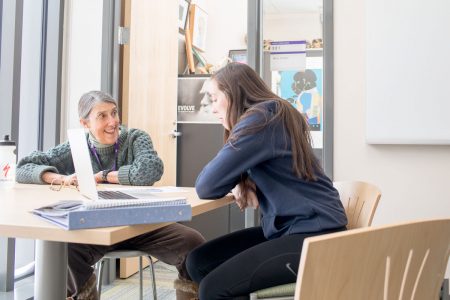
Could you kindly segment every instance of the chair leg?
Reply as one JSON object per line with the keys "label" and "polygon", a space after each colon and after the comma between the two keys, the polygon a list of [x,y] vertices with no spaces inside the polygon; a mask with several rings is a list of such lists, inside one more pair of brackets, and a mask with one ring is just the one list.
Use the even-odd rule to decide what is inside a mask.
{"label": "chair leg", "polygon": [[149,262],[149,267],[151,278],[152,287],[153,293],[153,299],[156,300],[157,300],[157,296],[156,283],[154,267],[154,262],[151,256],[148,256]]}
{"label": "chair leg", "polygon": [[101,297],[102,279],[103,275],[103,269],[105,261],[105,259],[103,258],[95,265],[98,265],[98,267],[97,285],[99,300]]}
{"label": "chair leg", "polygon": [[139,256],[139,299],[142,300],[143,300],[143,269],[142,256]]}

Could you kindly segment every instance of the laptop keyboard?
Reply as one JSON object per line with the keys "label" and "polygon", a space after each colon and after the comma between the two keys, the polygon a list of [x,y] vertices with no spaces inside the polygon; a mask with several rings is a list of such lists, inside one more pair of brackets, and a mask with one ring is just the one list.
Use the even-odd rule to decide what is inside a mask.
{"label": "laptop keyboard", "polygon": [[137,199],[137,198],[119,191],[98,191],[99,198],[102,199]]}

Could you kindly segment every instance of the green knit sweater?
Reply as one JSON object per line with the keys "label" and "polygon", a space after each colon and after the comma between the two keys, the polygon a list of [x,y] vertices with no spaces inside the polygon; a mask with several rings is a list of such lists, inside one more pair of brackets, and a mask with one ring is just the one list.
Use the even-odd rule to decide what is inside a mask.
{"label": "green knit sweater", "polygon": [[[118,178],[120,184],[129,185],[151,185],[160,179],[163,173],[163,163],[153,148],[152,142],[150,137],[146,132],[136,129],[128,129],[121,127],[118,140],[119,144],[118,159]],[[20,160],[17,166],[16,175],[16,181],[22,183],[44,184],[45,183],[42,179],[42,173],[49,171],[64,175],[69,175],[75,172],[69,143],[65,142],[45,152],[35,151],[28,156]],[[104,169],[108,169],[113,167],[115,158],[114,151],[114,145],[103,148],[97,148],[97,152]],[[102,170],[94,155],[90,152],[91,161],[94,173],[96,173]]]}

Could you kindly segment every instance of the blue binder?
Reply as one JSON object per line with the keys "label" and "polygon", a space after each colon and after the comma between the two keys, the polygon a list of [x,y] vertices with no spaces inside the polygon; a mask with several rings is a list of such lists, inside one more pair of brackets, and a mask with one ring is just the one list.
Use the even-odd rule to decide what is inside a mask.
{"label": "blue binder", "polygon": [[142,205],[134,206],[127,206],[111,207],[92,209],[87,209],[77,201],[68,201],[58,203],[59,206],[62,203],[71,203],[74,205],[65,210],[56,210],[52,211],[49,207],[36,209],[31,212],[65,229],[70,230],[129,225],[171,222],[188,221],[192,219],[192,210],[190,204],[177,204],[169,205],[147,206]]}

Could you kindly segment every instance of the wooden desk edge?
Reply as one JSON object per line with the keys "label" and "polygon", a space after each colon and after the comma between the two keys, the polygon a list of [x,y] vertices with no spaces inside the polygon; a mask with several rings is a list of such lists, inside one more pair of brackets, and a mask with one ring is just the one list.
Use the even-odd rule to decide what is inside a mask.
{"label": "wooden desk edge", "polygon": [[[28,227],[12,226],[3,225],[0,229],[0,236],[18,238],[37,239],[49,241],[77,243],[104,245],[111,245],[136,236],[149,232],[168,225],[174,222],[165,222],[167,223],[147,224],[128,226],[108,227],[82,230],[66,231],[54,225],[49,226],[44,233],[32,234],[33,229]],[[201,214],[227,205],[233,202],[233,196],[229,195],[216,200],[199,200],[206,203],[199,206],[193,206],[192,213],[193,217]],[[86,233],[80,235],[80,232]],[[10,232],[14,232],[13,236]]]}

